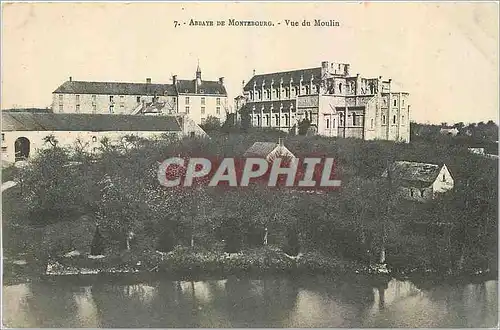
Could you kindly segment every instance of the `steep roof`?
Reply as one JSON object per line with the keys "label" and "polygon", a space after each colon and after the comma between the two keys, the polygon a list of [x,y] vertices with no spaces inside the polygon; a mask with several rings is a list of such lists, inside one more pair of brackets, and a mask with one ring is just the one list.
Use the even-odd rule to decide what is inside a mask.
{"label": "steep roof", "polygon": [[174,86],[170,84],[135,83],[117,82],[101,82],[79,81],[67,81],[60,86],[52,93],[83,94],[96,94],[119,95],[177,95]]}
{"label": "steep roof", "polygon": [[275,148],[279,146],[279,144],[270,142],[256,142],[242,155],[245,157],[265,157],[269,155]]}
{"label": "steep roof", "polygon": [[44,113],[20,113],[2,113],[2,130],[5,131],[106,131],[157,131],[161,132],[172,131],[182,131],[182,127],[179,123],[178,118],[174,116],[164,116],[120,115],[98,114],[78,114],[70,113],[66,114]]}
{"label": "steep roof", "polygon": [[227,96],[227,92],[223,84],[217,81],[206,81],[202,80],[200,85],[196,92],[195,88],[195,84],[196,80],[177,80],[176,89],[178,94],[201,94],[216,95]]}
{"label": "steep roof", "polygon": [[[442,167],[442,166],[435,164],[423,163],[404,161],[395,161],[390,167],[391,174],[391,178],[396,181],[402,181],[411,186],[420,186],[422,187],[431,185],[436,179]],[[387,169],[382,176],[387,178]]]}
{"label": "steep roof", "polygon": [[293,82],[298,84],[302,76],[304,82],[309,82],[312,76],[316,80],[321,79],[321,70],[320,66],[315,68],[301,69],[290,71],[277,72],[273,73],[261,74],[253,76],[244,87],[244,91],[252,90],[255,82],[257,86],[261,87],[263,80],[268,87],[274,79],[274,83],[279,85],[281,81],[281,78],[283,78],[283,84],[285,85],[289,84],[291,79],[293,78]]}
{"label": "steep roof", "polygon": [[251,157],[264,158],[268,157],[270,153],[274,151],[277,147],[276,155],[287,156],[292,158],[296,157],[286,148],[278,143],[268,142],[255,142],[243,155],[243,157]]}

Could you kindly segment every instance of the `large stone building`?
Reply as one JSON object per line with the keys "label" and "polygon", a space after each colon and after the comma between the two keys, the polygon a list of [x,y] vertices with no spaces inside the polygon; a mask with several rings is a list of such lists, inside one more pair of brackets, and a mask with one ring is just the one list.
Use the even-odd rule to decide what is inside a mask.
{"label": "large stone building", "polygon": [[173,75],[171,84],[153,84],[148,77],[145,83],[101,82],[75,81],[71,77],[53,92],[52,108],[54,113],[81,113],[104,114],[147,114],[151,115],[170,114],[187,114],[198,124],[202,123],[210,116],[218,118],[221,122],[225,121],[228,109],[227,102],[227,94],[223,77],[216,81],[202,80],[202,73],[198,64],[195,79],[191,80],[183,80],[179,79]]}
{"label": "large stone building", "polygon": [[[384,80],[380,77],[374,78],[364,78],[359,75],[351,76],[349,70],[351,65],[340,63],[331,63],[324,61],[319,67],[299,70],[254,75],[243,87],[245,103],[239,108],[241,112],[249,113],[253,126],[262,127],[270,127],[286,130],[296,129],[298,123],[305,119],[309,120],[313,128],[318,134],[327,136],[352,137],[370,140],[375,139],[391,140],[409,142],[410,136],[410,115],[409,94],[405,92],[397,92],[392,89],[391,80]],[[235,102],[241,105],[241,98]]]}
{"label": "large stone building", "polygon": [[1,147],[2,161],[8,164],[30,158],[36,151],[51,146],[46,140],[46,136],[52,136],[57,140],[60,146],[72,147],[76,144],[90,152],[97,152],[104,138],[111,143],[121,143],[124,136],[131,135],[146,138],[160,137],[163,133],[180,138],[183,137],[206,136],[205,132],[191,119],[185,115],[175,115],[155,117],[135,115],[119,115],[111,116],[103,114],[69,114],[2,111],[2,120]]}

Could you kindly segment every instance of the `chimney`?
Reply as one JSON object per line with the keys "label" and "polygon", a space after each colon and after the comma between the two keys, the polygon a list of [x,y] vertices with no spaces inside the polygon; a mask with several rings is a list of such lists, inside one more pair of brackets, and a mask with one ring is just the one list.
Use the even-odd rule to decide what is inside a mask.
{"label": "chimney", "polygon": [[219,82],[222,86],[224,83],[224,77],[220,77],[219,80]]}
{"label": "chimney", "polygon": [[253,76],[257,75],[256,74],[256,70],[254,68],[253,70]]}
{"label": "chimney", "polygon": [[242,80],[242,88],[244,88],[245,84],[245,80]]}
{"label": "chimney", "polygon": [[151,78],[146,78],[146,83],[149,84],[151,83]]}
{"label": "chimney", "polygon": [[70,82],[72,82],[72,76],[70,76],[69,79]]}
{"label": "chimney", "polygon": [[177,75],[173,75],[172,77],[173,85],[176,85],[177,81]]}

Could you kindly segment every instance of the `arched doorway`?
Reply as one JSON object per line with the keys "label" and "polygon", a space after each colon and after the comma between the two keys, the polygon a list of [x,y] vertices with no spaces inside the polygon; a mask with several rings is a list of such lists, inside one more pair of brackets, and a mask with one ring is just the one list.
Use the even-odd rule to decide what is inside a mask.
{"label": "arched doorway", "polygon": [[25,160],[29,157],[30,149],[30,141],[25,137],[19,137],[15,142],[15,161],[20,161]]}

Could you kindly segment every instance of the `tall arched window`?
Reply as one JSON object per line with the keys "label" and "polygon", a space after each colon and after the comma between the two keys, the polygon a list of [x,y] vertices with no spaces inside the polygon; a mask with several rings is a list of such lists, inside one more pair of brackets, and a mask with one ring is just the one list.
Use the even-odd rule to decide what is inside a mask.
{"label": "tall arched window", "polygon": [[342,83],[339,83],[339,93],[342,93]]}

